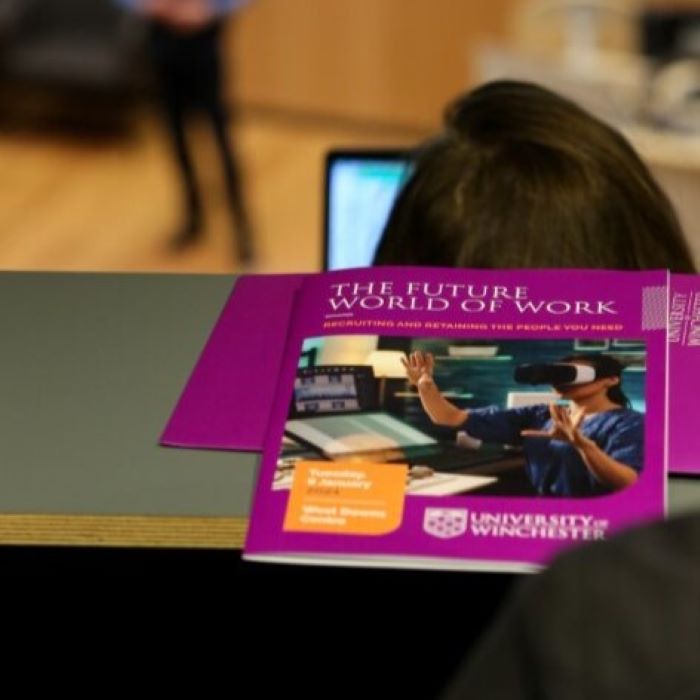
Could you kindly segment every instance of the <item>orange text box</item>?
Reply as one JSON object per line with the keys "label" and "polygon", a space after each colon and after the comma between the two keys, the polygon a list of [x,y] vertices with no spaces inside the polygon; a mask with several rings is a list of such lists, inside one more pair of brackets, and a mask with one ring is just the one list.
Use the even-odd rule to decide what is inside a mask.
{"label": "orange text box", "polygon": [[402,519],[408,469],[406,465],[351,462],[298,461],[295,466],[294,477],[284,521],[283,529],[290,531],[321,532],[345,534],[376,535],[386,534],[398,528]]}

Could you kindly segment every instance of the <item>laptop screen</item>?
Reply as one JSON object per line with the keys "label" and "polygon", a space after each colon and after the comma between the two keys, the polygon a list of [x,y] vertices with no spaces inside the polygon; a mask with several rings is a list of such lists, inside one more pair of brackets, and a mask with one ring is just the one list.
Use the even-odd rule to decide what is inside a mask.
{"label": "laptop screen", "polygon": [[325,168],[325,195],[324,268],[330,270],[369,266],[373,259],[376,248],[394,202],[411,169],[408,151],[334,150],[327,154]]}
{"label": "laptop screen", "polygon": [[436,440],[429,436],[386,413],[381,412],[336,416],[323,416],[288,420],[284,430],[293,437],[311,445],[330,458],[357,453],[378,450],[387,450],[432,445],[438,444]]}

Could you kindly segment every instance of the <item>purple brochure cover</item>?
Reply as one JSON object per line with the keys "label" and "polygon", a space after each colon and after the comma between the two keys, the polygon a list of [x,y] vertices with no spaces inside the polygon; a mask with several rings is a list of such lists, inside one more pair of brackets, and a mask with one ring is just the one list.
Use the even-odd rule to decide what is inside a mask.
{"label": "purple brochure cover", "polygon": [[261,450],[270,414],[270,403],[276,391],[280,362],[283,355],[294,298],[302,279],[300,275],[272,275],[268,276],[246,276],[239,278],[190,377],[181,397],[161,437],[161,443],[168,446],[256,451]]}
{"label": "purple brochure cover", "polygon": [[[578,270],[472,270],[412,268],[368,268],[305,276],[297,294],[268,428],[244,556],[257,560],[424,566],[430,568],[473,568],[530,570],[546,563],[558,550],[588,539],[599,539],[633,523],[663,516],[665,508],[666,338],[669,276],[663,271],[637,273]],[[526,348],[555,343],[578,348],[606,348],[634,363],[641,346],[643,358],[628,375],[630,379],[643,377],[644,427],[636,444],[644,454],[637,480],[600,495],[483,495],[476,491],[450,495],[423,495],[402,486],[402,514],[397,527],[377,535],[316,531],[285,525],[290,494],[304,498],[311,492],[306,482],[283,488],[276,485],[283,460],[279,457],[303,342],[319,342],[324,350],[355,337],[376,337],[437,339],[450,350],[457,346],[456,356],[439,359],[443,371],[466,359],[461,354],[485,339]],[[325,451],[318,464],[333,465]],[[499,354],[490,359],[510,361]],[[374,510],[365,517],[381,517]]]}
{"label": "purple brochure cover", "polygon": [[698,388],[700,384],[700,276],[672,274],[670,287],[668,340],[669,344],[669,444],[668,463],[670,472],[700,474],[700,431],[698,427]]}

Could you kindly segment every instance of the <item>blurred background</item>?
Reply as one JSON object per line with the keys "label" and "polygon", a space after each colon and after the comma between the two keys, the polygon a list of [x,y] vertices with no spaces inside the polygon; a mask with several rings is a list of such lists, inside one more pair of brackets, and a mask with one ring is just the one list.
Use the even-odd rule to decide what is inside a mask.
{"label": "blurred background", "polygon": [[225,126],[240,166],[255,255],[246,261],[232,243],[232,223],[225,177],[214,133],[205,118],[193,119],[187,128],[190,150],[202,193],[202,233],[186,245],[171,245],[184,216],[181,186],[159,101],[160,79],[153,67],[152,30],[145,16],[114,0],[0,0],[0,269],[231,272],[242,269],[266,272],[316,270],[321,263],[323,156],[330,147],[400,147],[414,144],[438,128],[444,105],[457,94],[485,80],[506,77],[530,79],[556,88],[622,129],[643,156],[677,207],[698,264],[700,260],[700,0],[418,0],[252,0],[223,19],[221,45],[224,73],[221,89],[231,109]]}

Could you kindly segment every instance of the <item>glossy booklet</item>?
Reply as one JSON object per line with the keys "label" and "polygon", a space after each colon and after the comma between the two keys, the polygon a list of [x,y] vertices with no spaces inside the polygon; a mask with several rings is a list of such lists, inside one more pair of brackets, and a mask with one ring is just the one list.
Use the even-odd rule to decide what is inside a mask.
{"label": "glossy booklet", "polygon": [[164,434],[165,444],[221,448],[264,447],[244,556],[256,560],[526,571],[544,564],[562,548],[605,537],[618,529],[664,513],[668,279],[666,271],[637,273],[575,270],[499,271],[412,268],[369,268],[313,275],[255,276],[239,280]]}

